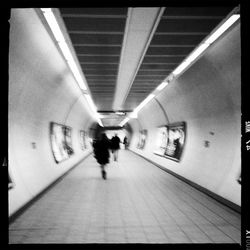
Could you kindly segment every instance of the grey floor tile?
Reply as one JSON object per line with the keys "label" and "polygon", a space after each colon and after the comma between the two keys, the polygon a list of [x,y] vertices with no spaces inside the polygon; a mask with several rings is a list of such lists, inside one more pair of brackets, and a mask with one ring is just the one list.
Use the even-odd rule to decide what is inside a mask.
{"label": "grey floor tile", "polygon": [[167,237],[170,243],[192,243],[192,241],[183,233],[166,233],[167,235]]}
{"label": "grey floor tile", "polygon": [[218,203],[209,197],[170,175],[136,155],[128,151],[121,150],[118,164],[112,161],[107,167],[108,178],[105,182],[101,177],[100,169],[92,155],[74,169],[29,208],[9,226],[9,244],[30,243],[148,243],[227,243],[240,242],[240,215]]}
{"label": "grey floor tile", "polygon": [[143,227],[144,232],[148,234],[148,233],[151,234],[149,233],[156,234],[162,234],[164,232],[163,229],[159,226],[151,226],[147,227]]}
{"label": "grey floor tile", "polygon": [[128,237],[127,240],[128,243],[145,243],[143,244],[148,243],[148,239],[147,241],[146,237]]}
{"label": "grey floor tile", "polygon": [[201,227],[203,232],[215,243],[235,243],[233,239],[231,238],[225,233],[214,226],[207,225],[203,225],[199,227]]}
{"label": "grey floor tile", "polygon": [[184,233],[188,236],[193,243],[213,243],[213,241],[202,231],[196,226],[182,226],[181,228]]}
{"label": "grey floor tile", "polygon": [[9,244],[16,244],[23,243],[24,238],[25,236],[24,235],[20,235],[14,234],[12,233],[9,237]]}
{"label": "grey floor tile", "polygon": [[219,229],[232,239],[237,243],[240,243],[241,241],[241,231],[232,226],[228,226],[229,225],[225,226],[218,226]]}

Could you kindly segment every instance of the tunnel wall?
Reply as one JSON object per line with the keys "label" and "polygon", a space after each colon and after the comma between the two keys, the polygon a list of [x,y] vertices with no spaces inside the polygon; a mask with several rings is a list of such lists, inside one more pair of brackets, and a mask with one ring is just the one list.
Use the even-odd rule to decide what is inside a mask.
{"label": "tunnel wall", "polygon": [[[138,115],[138,121],[134,120],[130,120],[129,122],[135,132],[130,147],[131,150],[154,162],[162,167],[171,171],[191,181],[225,199],[240,206],[241,204],[241,187],[237,180],[241,171],[241,59],[240,36],[240,24],[238,23],[207,49],[203,56],[198,60],[178,78],[172,82],[157,96],[157,100],[153,100],[140,111]],[[158,156],[153,153],[154,149],[157,127],[163,125],[182,121],[187,122],[187,130],[185,146],[180,162],[176,162],[169,159]],[[139,124],[143,125],[141,129],[148,129],[148,136],[144,150],[137,149]],[[166,116],[162,109],[160,114],[160,105],[156,106],[158,101],[164,109]],[[210,141],[210,147],[205,147],[205,141]]]}
{"label": "tunnel wall", "polygon": [[[9,128],[8,142],[9,172],[13,180],[14,186],[9,192],[9,216],[17,211],[53,182],[61,176],[90,153],[92,150],[90,143],[84,151],[80,147],[79,130],[87,130],[86,124],[91,124],[93,120],[87,103],[75,81],[67,65],[34,9],[12,9],[11,14],[10,26],[9,69]],[[57,164],[54,159],[50,144],[50,133],[49,126],[50,122],[54,122],[72,127],[72,142],[74,153],[70,158]]]}

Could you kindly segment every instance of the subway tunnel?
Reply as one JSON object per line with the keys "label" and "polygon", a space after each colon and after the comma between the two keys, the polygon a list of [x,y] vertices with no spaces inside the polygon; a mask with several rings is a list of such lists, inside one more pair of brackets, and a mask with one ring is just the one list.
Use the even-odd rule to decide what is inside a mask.
{"label": "subway tunnel", "polygon": [[[239,5],[223,6],[185,6],[106,8],[12,8],[10,13],[9,46],[8,149],[8,172],[9,244],[42,243],[184,243],[241,244],[241,29]],[[100,167],[95,157],[93,146],[103,132],[111,139],[116,133],[121,140],[118,161],[114,161],[112,150],[106,167],[107,178],[103,180]],[[125,136],[129,140],[126,148],[122,142]]]}

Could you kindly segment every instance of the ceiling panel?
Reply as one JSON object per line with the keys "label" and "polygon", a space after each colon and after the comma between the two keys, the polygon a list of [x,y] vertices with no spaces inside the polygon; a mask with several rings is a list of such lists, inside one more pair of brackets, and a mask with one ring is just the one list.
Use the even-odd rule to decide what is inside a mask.
{"label": "ceiling panel", "polygon": [[119,124],[124,118],[124,116],[117,116],[117,115],[114,117],[110,116],[106,116],[106,117],[101,119],[103,123],[103,125],[109,127],[113,127],[115,123],[116,126],[117,126],[116,124]]}
{"label": "ceiling panel", "polygon": [[92,16],[96,15],[101,16],[106,16],[113,15],[111,16],[117,15],[121,15],[124,17],[126,17],[127,12],[127,8],[60,8],[60,10],[63,16],[68,14],[75,15],[88,15]]}
{"label": "ceiling panel", "polygon": [[[99,111],[103,110],[112,111],[112,106],[116,84],[124,36],[126,21],[128,13],[128,8],[59,8],[60,11],[86,80],[93,99]],[[132,110],[152,92],[185,58],[229,13],[234,7],[183,7],[166,7],[164,12],[146,51],[145,55],[140,64],[137,72],[132,83],[124,104],[121,109],[126,110]],[[125,118],[114,113],[108,114],[102,119],[104,126],[116,126]]]}
{"label": "ceiling panel", "polygon": [[205,34],[199,35],[182,35],[184,34],[178,35],[158,35],[156,34],[152,40],[151,45],[157,44],[158,45],[166,45],[164,44],[173,45],[190,45],[194,46],[202,40],[207,34],[206,32]]}
{"label": "ceiling panel", "polygon": [[170,72],[165,70],[166,69],[159,71],[161,70],[154,70],[148,69],[150,70],[144,70],[140,69],[137,74],[137,76],[144,75],[152,76],[153,75],[164,75],[164,76],[168,73]]}
{"label": "ceiling panel", "polygon": [[101,64],[97,63],[93,64],[82,63],[82,64],[84,68],[84,70],[117,70],[117,65],[115,64]]}
{"label": "ceiling panel", "polygon": [[93,62],[97,63],[101,62],[105,63],[106,62],[110,63],[114,63],[118,64],[119,62],[119,56],[92,56],[86,55],[88,56],[82,56],[80,55],[78,56],[79,62],[84,64],[86,61],[86,63],[90,62],[94,63]]}
{"label": "ceiling panel", "polygon": [[88,78],[88,79],[93,81],[96,80],[108,81],[111,80],[116,80],[116,76],[106,75],[92,75],[86,76],[85,74],[86,78]]}
{"label": "ceiling panel", "polygon": [[166,17],[187,17],[185,16],[194,17],[201,17],[205,16],[206,18],[210,17],[211,18],[219,18],[221,19],[225,17],[232,9],[232,7],[214,7],[210,6],[202,7],[197,7],[193,6],[191,7],[167,7],[164,12],[163,17],[163,18]]}
{"label": "ceiling panel", "polygon": [[97,69],[88,69],[84,68],[85,70],[85,75],[98,75],[96,74],[101,75],[116,75],[117,71],[117,69],[115,70],[101,69],[103,68]]}
{"label": "ceiling panel", "polygon": [[102,80],[92,80],[88,79],[89,86],[94,86],[92,87],[97,86],[102,86],[106,87],[111,86],[115,86],[116,82],[116,80],[112,80],[114,81],[110,80],[106,81]]}
{"label": "ceiling panel", "polygon": [[119,34],[111,34],[113,35],[107,34],[82,34],[80,30],[79,33],[76,33],[70,32],[72,42],[75,44],[83,44],[81,45],[88,44],[97,44],[95,45],[102,44],[109,44],[120,45],[122,42],[123,37],[123,33]]}
{"label": "ceiling panel", "polygon": [[183,57],[185,56],[192,51],[195,47],[195,45],[176,46],[175,46],[167,44],[162,44],[160,45],[150,45],[150,46],[147,51],[147,56],[152,55],[157,55],[174,56],[179,57],[179,56]]}
{"label": "ceiling panel", "polygon": [[146,76],[137,75],[135,79],[135,81],[138,80],[146,80],[144,81],[149,80],[155,80],[162,79],[163,76],[162,75]]}
{"label": "ceiling panel", "polygon": [[[138,72],[140,72],[140,70],[159,70],[163,70],[167,72],[167,73],[173,69],[178,65],[178,61],[175,61],[177,62],[162,64],[149,64],[151,63],[145,64],[145,63],[141,65],[140,69]],[[183,57],[180,59],[182,60],[185,58]]]}
{"label": "ceiling panel", "polygon": [[145,65],[146,63],[153,64],[160,64],[164,63],[166,64],[173,63],[171,64],[176,63],[180,63],[182,59],[182,57],[165,57],[153,56],[147,57],[149,56],[145,56],[143,62]]}
{"label": "ceiling panel", "polygon": [[204,33],[204,32],[208,33],[219,23],[220,19],[206,19],[200,18],[202,19],[194,18],[196,19],[182,18],[174,19],[168,18],[164,19],[162,19],[157,29],[157,32],[161,32],[166,33],[170,32],[173,33],[193,33],[200,32]]}
{"label": "ceiling panel", "polygon": [[91,44],[87,45],[82,44],[80,45],[74,44],[75,49],[76,53],[80,55],[81,54],[87,54],[100,55],[105,54],[103,55],[109,54],[116,55],[120,54],[121,49],[121,45],[113,46],[115,45],[109,46],[107,46],[107,44],[101,46],[99,43],[99,45],[95,45]]}
{"label": "ceiling panel", "polygon": [[102,32],[116,32],[123,33],[124,28],[126,19],[124,18],[112,18],[112,15],[108,18],[103,18],[98,17],[90,18],[90,16],[86,17],[80,17],[82,16],[74,17],[70,17],[64,16],[64,18],[66,25],[67,29],[70,30],[70,34],[73,31],[79,31],[87,33],[87,32],[92,33],[97,32],[95,33]]}
{"label": "ceiling panel", "polygon": [[[216,8],[206,7],[202,8],[192,7],[188,8],[176,7],[167,8],[165,10],[153,37],[138,71],[124,105],[124,108],[129,109],[133,109],[164,80],[184,59],[222,20],[232,9],[227,7]],[[138,95],[138,91],[139,87],[145,91],[149,90],[146,96]],[[143,88],[144,85],[147,88]]]}
{"label": "ceiling panel", "polygon": [[123,39],[128,8],[61,8],[60,11],[63,19],[83,72],[86,79],[93,99],[98,109],[107,109],[111,110],[118,70]]}

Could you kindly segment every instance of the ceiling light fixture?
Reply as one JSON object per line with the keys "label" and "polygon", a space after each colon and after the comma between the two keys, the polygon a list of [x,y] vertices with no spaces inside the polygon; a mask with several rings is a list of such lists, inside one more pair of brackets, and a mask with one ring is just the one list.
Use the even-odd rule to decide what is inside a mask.
{"label": "ceiling light fixture", "polygon": [[130,118],[128,117],[127,117],[118,125],[122,127],[125,126],[123,125],[127,123]]}
{"label": "ceiling light fixture", "polygon": [[[181,73],[196,59],[221,35],[234,23],[240,18],[240,14],[233,14],[214,32],[204,41],[185,59],[156,89],[153,93],[156,93],[164,89],[169,83],[171,81],[178,75]],[[123,120],[120,124],[120,126],[122,126],[131,118],[137,118],[137,115],[140,109],[148,103],[155,95],[156,94],[151,94],[138,106],[137,106],[131,115]]]}
{"label": "ceiling light fixture", "polygon": [[165,88],[168,84],[170,82],[166,81],[163,81],[156,89],[156,90],[160,91]]}
{"label": "ceiling light fixture", "polygon": [[51,8],[41,8],[41,9],[46,20],[61,50],[63,55],[69,66],[79,86],[81,90],[87,90],[86,84],[84,82],[79,71],[71,52],[66,42],[62,32],[59,26],[55,16]]}
{"label": "ceiling light fixture", "polygon": [[234,14],[228,18],[208,39],[204,42],[211,44],[212,43],[222,34],[234,23],[240,18],[240,14]]}
{"label": "ceiling light fixture", "polygon": [[59,26],[53,13],[51,8],[41,8],[42,11],[44,16],[45,16],[46,20],[48,23],[52,31],[55,38],[58,42],[60,41],[64,41],[64,38]]}
{"label": "ceiling light fixture", "polygon": [[117,111],[116,110],[115,114],[120,115],[125,115],[126,113],[125,112]]}
{"label": "ceiling light fixture", "polygon": [[142,101],[133,111],[129,116],[130,117],[126,117],[119,125],[119,126],[123,126],[130,118],[137,118],[138,113],[149,101],[155,97],[155,94],[150,94],[147,98]]}
{"label": "ceiling light fixture", "polygon": [[208,48],[211,44],[225,32],[228,28],[240,18],[240,15],[238,14],[234,14],[231,16],[218,28],[195,49],[172,73],[175,76],[179,75],[181,73],[196,59]]}
{"label": "ceiling light fixture", "polygon": [[[86,85],[79,71],[76,63],[70,49],[66,42],[62,32],[59,26],[55,16],[51,8],[41,8],[41,9],[46,20],[55,38],[62,53],[78,84],[81,90],[86,91],[87,89]],[[97,112],[96,106],[95,105],[90,95],[86,94],[84,94],[89,105],[92,110],[94,116],[97,120],[99,124],[99,125],[103,127],[103,125]]]}
{"label": "ceiling light fixture", "polygon": [[132,112],[137,114],[150,100],[155,97],[155,94],[150,94],[147,98],[142,101],[134,110],[134,111]]}
{"label": "ceiling light fixture", "polygon": [[86,99],[95,117],[99,124],[99,125],[103,127],[103,125],[100,118],[99,114],[97,113],[97,109],[90,95],[89,94],[85,94]]}

